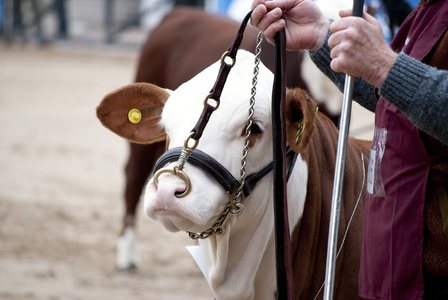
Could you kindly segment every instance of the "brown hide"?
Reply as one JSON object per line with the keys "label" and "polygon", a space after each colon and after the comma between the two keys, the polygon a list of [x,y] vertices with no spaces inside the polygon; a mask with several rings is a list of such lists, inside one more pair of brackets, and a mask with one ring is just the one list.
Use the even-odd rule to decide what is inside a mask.
{"label": "brown hide", "polygon": [[[200,9],[194,8],[181,7],[172,10],[152,32],[142,49],[135,82],[146,82],[153,83],[161,87],[174,90],[181,84],[189,80],[208,66],[219,60],[222,55],[231,45],[238,31],[240,24],[226,17],[207,13]],[[302,52],[287,52],[288,68],[287,81],[287,87],[294,87],[307,88],[300,76],[300,64],[302,57]],[[254,53],[256,44],[257,30],[249,25],[245,29],[241,48]],[[274,70],[274,47],[263,39],[261,60],[270,70]]]}
{"label": "brown hide", "polygon": [[[307,193],[303,216],[299,224],[293,231],[292,241],[293,264],[295,287],[295,299],[314,299],[325,279],[326,256],[329,224],[338,135],[337,127],[322,113],[318,113],[306,126],[304,134],[310,139],[308,144],[304,143],[303,136],[299,147],[307,163],[309,172],[308,176]],[[364,209],[364,201],[366,193],[366,183],[363,184],[363,176],[366,176],[369,156],[370,142],[353,139],[348,140],[343,192],[341,203],[338,243],[339,246],[357,200],[362,189],[362,195],[346,238],[344,246],[337,260],[334,295],[336,299],[358,299],[358,273]],[[314,115],[314,105],[309,101],[309,97],[301,91],[296,90],[287,92],[287,110],[295,110],[299,107],[304,108],[303,120],[309,120],[310,115]],[[294,125],[286,130],[294,131],[288,135],[289,144],[294,140],[295,131],[298,126]],[[318,299],[323,298],[323,289],[319,295]],[[364,170],[362,162],[361,152],[364,158]],[[301,116],[292,118],[297,120]],[[306,133],[312,128],[312,132]]]}
{"label": "brown hide", "polygon": [[[154,85],[145,83],[135,83],[119,89],[106,95],[101,103],[97,108],[97,116],[105,127],[120,136],[134,143],[146,144],[153,143],[165,140],[165,131],[159,125],[164,104],[169,96],[168,92]],[[136,121],[132,122],[132,118],[131,111],[137,110],[139,117]]]}

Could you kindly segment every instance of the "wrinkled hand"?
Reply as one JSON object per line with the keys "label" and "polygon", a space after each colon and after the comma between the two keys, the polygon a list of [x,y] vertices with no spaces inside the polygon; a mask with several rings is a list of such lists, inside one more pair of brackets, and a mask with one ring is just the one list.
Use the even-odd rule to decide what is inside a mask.
{"label": "wrinkled hand", "polygon": [[285,28],[286,38],[286,48],[289,50],[300,50],[304,49],[312,51],[316,51],[324,40],[329,28],[329,20],[325,17],[317,6],[310,0],[281,0],[264,2],[263,0],[254,0],[252,4],[253,12],[251,18],[251,24],[263,32],[268,41],[273,44],[275,35],[277,32]]}
{"label": "wrinkled hand", "polygon": [[336,72],[343,72],[355,77],[360,77],[379,89],[395,60],[398,55],[389,47],[383,37],[381,27],[378,21],[373,17],[365,13],[363,14],[363,18],[352,17],[352,10],[346,10],[339,13],[341,19],[335,21],[331,24],[330,29],[332,33],[328,41],[329,48],[332,48],[331,55],[332,60],[330,66]]}

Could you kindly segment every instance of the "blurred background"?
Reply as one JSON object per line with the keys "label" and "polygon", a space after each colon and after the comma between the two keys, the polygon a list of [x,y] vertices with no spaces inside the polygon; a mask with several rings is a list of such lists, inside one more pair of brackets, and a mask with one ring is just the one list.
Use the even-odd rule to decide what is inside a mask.
{"label": "blurred background", "polygon": [[0,17],[1,35],[4,40],[10,42],[21,42],[46,43],[67,40],[78,43],[107,43],[132,44],[137,47],[142,42],[141,37],[149,32],[156,26],[163,16],[175,6],[193,6],[200,7],[209,12],[226,15],[238,20],[250,9],[251,1],[243,0],[174,0],[168,1],[154,0],[12,0],[0,0]]}
{"label": "blurred background", "polygon": [[[122,232],[123,209],[124,169],[128,153],[127,143],[101,126],[95,115],[95,108],[107,93],[134,81],[141,47],[152,31],[173,7],[179,5],[198,6],[211,13],[225,15],[238,21],[250,10],[251,1],[195,0],[191,1],[143,0],[0,0],[0,299],[113,299],[213,299],[208,286],[184,246],[194,244],[185,233],[169,233],[156,223],[145,218],[141,210],[137,211],[136,226],[138,237],[139,268],[124,272],[116,269],[116,242]],[[351,136],[372,139],[374,115],[355,105],[352,115]]]}

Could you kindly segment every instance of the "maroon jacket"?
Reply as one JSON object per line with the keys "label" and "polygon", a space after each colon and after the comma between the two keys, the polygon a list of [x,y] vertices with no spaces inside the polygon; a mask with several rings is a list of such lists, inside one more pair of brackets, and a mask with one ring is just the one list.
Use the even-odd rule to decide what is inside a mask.
{"label": "maroon jacket", "polygon": [[[368,194],[365,206],[365,215],[359,280],[360,296],[369,299],[422,299],[424,291],[424,275],[427,270],[424,259],[428,243],[426,242],[428,212],[426,205],[434,199],[429,187],[434,181],[432,170],[436,156],[431,146],[438,143],[422,133],[395,107],[380,97],[375,114],[375,133],[370,158],[368,182]],[[391,45],[397,51],[401,51],[421,61],[426,61],[445,33],[448,26],[446,15],[448,11],[448,1],[442,0],[417,6],[402,25]],[[447,147],[442,147],[442,153],[446,163],[448,154]]]}

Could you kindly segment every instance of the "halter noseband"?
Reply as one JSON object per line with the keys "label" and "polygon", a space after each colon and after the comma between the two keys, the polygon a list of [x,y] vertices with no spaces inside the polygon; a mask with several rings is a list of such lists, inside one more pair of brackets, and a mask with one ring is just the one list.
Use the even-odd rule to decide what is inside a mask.
{"label": "halter noseband", "polygon": [[[213,177],[224,189],[229,195],[234,195],[240,183],[225,167],[212,157],[206,153],[196,148],[190,155],[188,162],[195,166],[200,168]],[[245,197],[248,197],[259,181],[273,169],[273,164],[272,162],[258,172],[250,174],[246,178],[243,188],[243,193]],[[176,147],[165,152],[157,161],[154,168],[154,174],[168,163],[177,161],[182,154],[182,147]],[[290,164],[288,175],[288,179],[294,165],[295,159],[294,157]],[[292,158],[295,153],[289,149],[287,153],[288,158]]]}

